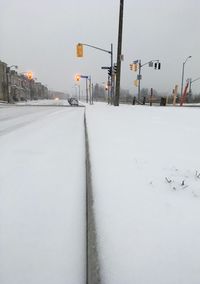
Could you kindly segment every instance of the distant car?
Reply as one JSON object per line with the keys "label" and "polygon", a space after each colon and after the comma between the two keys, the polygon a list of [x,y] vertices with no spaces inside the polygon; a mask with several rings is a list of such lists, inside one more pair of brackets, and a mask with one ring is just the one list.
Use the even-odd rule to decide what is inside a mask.
{"label": "distant car", "polygon": [[78,106],[79,104],[77,99],[75,98],[70,98],[69,97],[68,102],[71,106]]}

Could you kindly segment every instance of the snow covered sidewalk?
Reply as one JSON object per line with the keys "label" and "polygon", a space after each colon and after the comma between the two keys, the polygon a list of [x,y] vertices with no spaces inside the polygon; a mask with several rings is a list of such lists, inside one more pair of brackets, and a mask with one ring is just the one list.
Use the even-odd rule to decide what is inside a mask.
{"label": "snow covered sidewalk", "polygon": [[89,136],[94,196],[95,201],[94,206],[96,215],[102,282],[104,284],[200,284],[200,277],[200,163],[199,155],[200,135],[199,127],[200,115],[199,109],[189,108],[172,108],[133,106],[121,106],[117,108],[101,104],[87,107],[87,121]]}
{"label": "snow covered sidewalk", "polygon": [[[37,113],[23,116],[18,118],[19,108],[13,108],[12,111],[16,111],[16,115],[11,115],[11,109],[8,116],[11,116],[9,121],[1,122],[3,126],[13,130],[6,134],[5,130],[0,138],[0,284],[56,284],[78,284],[85,283],[85,162],[85,151],[83,109],[58,108],[49,110],[45,109],[43,117],[40,109],[34,108]],[[19,123],[24,127],[18,128]]]}

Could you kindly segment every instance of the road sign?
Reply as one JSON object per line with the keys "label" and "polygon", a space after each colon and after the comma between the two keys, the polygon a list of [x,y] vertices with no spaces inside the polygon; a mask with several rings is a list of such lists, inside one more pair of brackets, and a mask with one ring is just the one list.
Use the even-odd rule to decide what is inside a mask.
{"label": "road sign", "polygon": [[90,76],[80,75],[81,79],[82,78],[88,79],[89,77]]}
{"label": "road sign", "polygon": [[107,69],[111,68],[107,66],[103,66],[103,67],[100,68],[102,69]]}
{"label": "road sign", "polygon": [[137,80],[141,80],[142,79],[142,75],[137,74],[139,75],[137,75]]}
{"label": "road sign", "polygon": [[149,67],[153,67],[153,62],[151,60],[149,63]]}

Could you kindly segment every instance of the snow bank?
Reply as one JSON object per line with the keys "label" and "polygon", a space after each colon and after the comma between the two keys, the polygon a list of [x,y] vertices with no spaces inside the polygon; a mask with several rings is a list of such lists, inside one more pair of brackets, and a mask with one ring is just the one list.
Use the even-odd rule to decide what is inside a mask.
{"label": "snow bank", "polygon": [[35,100],[24,102],[19,102],[15,104],[20,105],[34,106],[36,105],[45,106],[51,105],[56,106],[62,106],[64,105],[69,106],[69,104],[67,100],[61,100],[57,98],[56,99],[42,100]]}
{"label": "snow bank", "polygon": [[105,105],[98,104],[87,108],[87,121],[89,132],[94,194],[102,278],[104,283],[109,284],[133,283],[140,284],[200,284],[200,244],[199,240],[200,230],[200,167],[199,156],[200,134],[199,129],[200,113],[198,108],[175,108],[135,106],[121,106],[117,108]]}

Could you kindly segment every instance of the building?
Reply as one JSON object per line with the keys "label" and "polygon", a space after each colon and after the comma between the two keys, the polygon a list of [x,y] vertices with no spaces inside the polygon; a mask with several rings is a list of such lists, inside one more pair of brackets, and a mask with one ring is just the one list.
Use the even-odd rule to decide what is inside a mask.
{"label": "building", "polygon": [[7,64],[1,61],[0,62],[0,101],[7,101],[8,89],[7,78],[6,67],[7,69]]}
{"label": "building", "polygon": [[8,101],[6,102],[13,103],[19,101],[35,100],[42,99],[48,99],[48,88],[41,83],[39,82],[35,82],[35,80],[31,78],[28,78],[28,76],[24,74],[20,74],[16,71],[15,70],[11,70],[11,67],[16,67],[13,65],[9,68],[6,63],[0,61],[0,101]]}

